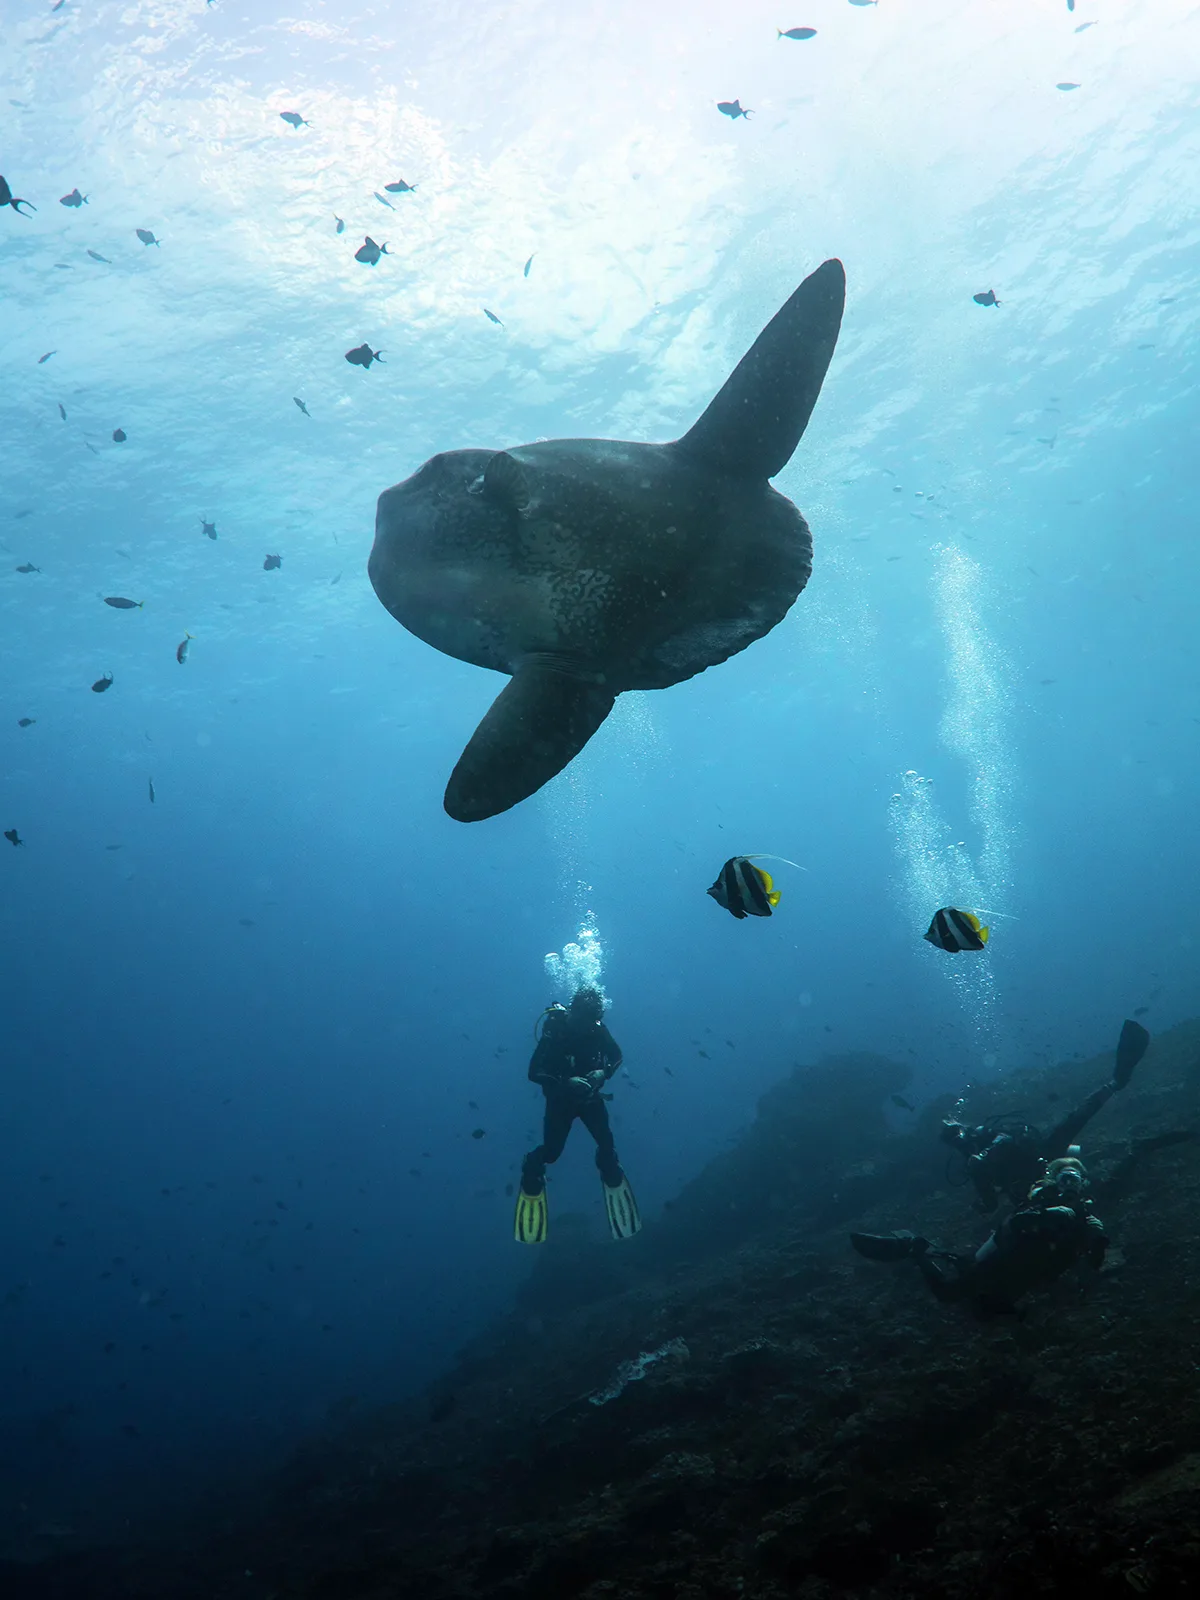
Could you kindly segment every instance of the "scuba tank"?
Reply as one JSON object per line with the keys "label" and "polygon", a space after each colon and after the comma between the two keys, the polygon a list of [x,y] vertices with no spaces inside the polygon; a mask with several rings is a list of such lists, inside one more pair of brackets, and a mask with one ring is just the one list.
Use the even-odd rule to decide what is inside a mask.
{"label": "scuba tank", "polygon": [[535,1042],[539,1042],[548,1032],[552,1035],[555,1028],[568,1016],[568,1009],[559,1002],[553,1002],[543,1010],[535,1021],[533,1030]]}

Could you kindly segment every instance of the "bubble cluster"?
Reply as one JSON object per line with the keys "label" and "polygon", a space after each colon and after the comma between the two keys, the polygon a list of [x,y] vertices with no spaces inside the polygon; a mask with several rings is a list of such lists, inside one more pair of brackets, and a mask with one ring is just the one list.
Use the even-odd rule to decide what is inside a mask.
{"label": "bubble cluster", "polygon": [[568,1000],[580,987],[591,987],[603,994],[604,949],[595,918],[589,911],[581,923],[574,940],[565,944],[561,952],[548,952],[544,958],[544,968],[561,999]]}
{"label": "bubble cluster", "polygon": [[[901,895],[906,923],[921,933],[938,907],[954,906],[986,917],[1011,897],[1013,758],[1007,724],[1010,702],[1001,653],[984,626],[980,603],[982,577],[979,565],[953,547],[940,548],[935,591],[946,650],[948,693],[938,732],[942,748],[962,764],[968,824],[948,821],[933,782],[912,768],[904,772],[890,802],[891,830],[901,869]],[[969,1019],[985,1061],[996,1062],[997,997],[993,960],[950,957],[925,946],[921,947],[951,984]]]}

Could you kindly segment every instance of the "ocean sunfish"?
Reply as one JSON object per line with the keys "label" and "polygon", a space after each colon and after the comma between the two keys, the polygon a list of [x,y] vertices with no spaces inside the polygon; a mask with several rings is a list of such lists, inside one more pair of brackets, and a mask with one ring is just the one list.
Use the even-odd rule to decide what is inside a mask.
{"label": "ocean sunfish", "polygon": [[835,348],[844,305],[845,277],[841,262],[829,259],[804,281],[756,340],[698,421],[679,439],[662,445],[591,439],[554,440],[502,450],[462,449],[440,453],[380,496],[368,575],[383,606],[411,633],[451,657],[511,675],[453,769],[443,801],[448,815],[463,823],[493,817],[532,795],[569,763],[604,721],[621,691],[666,688],[724,661],[769,632],[784,617],[811,575],[812,540],[799,510],[767,482],[787,465],[809,420]]}

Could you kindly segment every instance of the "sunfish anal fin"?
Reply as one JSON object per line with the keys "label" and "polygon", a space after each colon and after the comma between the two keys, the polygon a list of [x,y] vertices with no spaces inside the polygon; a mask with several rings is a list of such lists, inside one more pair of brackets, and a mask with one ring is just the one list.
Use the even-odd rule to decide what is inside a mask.
{"label": "sunfish anal fin", "polygon": [[443,804],[448,816],[463,823],[482,820],[505,811],[536,792],[576,756],[612,710],[616,695],[593,675],[584,674],[569,661],[540,654],[524,660],[483,718],[451,774]]}
{"label": "sunfish anal fin", "polygon": [[832,258],[807,277],[761,333],[694,426],[672,447],[720,472],[739,477],[768,479],[780,472],[790,459],[808,423],[836,345],[845,300],[845,273],[841,262]]}

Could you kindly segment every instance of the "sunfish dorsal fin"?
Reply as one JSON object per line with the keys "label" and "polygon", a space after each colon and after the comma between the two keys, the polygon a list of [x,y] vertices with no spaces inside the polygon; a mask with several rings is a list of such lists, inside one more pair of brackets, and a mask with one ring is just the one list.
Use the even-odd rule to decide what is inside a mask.
{"label": "sunfish dorsal fin", "polygon": [[807,277],[761,333],[697,422],[673,446],[721,472],[740,477],[769,479],[782,470],[797,446],[817,400],[838,336],[845,299],[845,274],[841,262],[832,258]]}
{"label": "sunfish dorsal fin", "polygon": [[483,820],[508,809],[535,793],[574,758],[611,711],[616,697],[611,689],[567,660],[537,654],[522,661],[477,728],[454,769],[446,789],[443,807],[454,820],[465,822]]}

